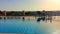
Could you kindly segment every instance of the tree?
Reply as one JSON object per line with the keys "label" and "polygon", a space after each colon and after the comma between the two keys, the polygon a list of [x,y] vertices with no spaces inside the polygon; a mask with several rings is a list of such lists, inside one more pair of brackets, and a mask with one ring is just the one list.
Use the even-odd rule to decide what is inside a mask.
{"label": "tree", "polygon": [[39,12],[38,10],[37,13],[40,17],[41,13],[40,10]]}

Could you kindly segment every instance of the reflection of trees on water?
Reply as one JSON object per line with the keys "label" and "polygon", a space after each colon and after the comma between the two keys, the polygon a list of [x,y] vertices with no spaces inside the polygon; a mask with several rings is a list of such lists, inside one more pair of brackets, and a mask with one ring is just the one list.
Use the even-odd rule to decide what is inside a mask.
{"label": "reflection of trees on water", "polygon": [[30,17],[32,18],[26,17],[22,17],[22,20],[25,21],[25,20],[32,21],[38,21],[36,22],[46,21],[46,23],[49,19],[51,23],[53,21],[49,18],[43,17]]}
{"label": "reflection of trees on water", "polygon": [[31,17],[25,16],[27,17],[23,16],[25,17],[11,17],[3,18],[5,17],[0,18],[0,19],[4,18],[4,20],[9,19],[22,19],[22,21],[28,20],[29,21],[35,21],[40,22],[42,19],[42,21],[46,21],[51,20],[50,22],[52,22],[52,20],[50,16],[49,17],[49,18],[44,17],[46,16],[39,17],[35,17],[29,16]]}
{"label": "reflection of trees on water", "polygon": [[42,21],[40,20],[45,21],[45,17],[41,17],[43,18],[38,18],[37,21],[38,22]]}
{"label": "reflection of trees on water", "polygon": [[[44,11],[46,10],[41,11],[43,12],[38,11],[37,14],[39,15],[39,19],[38,17],[37,22],[40,22],[41,20],[44,21],[50,20],[51,23],[52,21],[52,14],[49,14]],[[48,17],[48,18],[47,19],[47,17]]]}
{"label": "reflection of trees on water", "polygon": [[23,22],[25,20],[24,16],[23,18],[22,16]]}

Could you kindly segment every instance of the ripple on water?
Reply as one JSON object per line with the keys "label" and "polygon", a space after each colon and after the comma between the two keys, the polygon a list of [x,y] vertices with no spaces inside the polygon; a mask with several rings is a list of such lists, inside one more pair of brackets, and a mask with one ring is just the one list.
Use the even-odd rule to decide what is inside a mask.
{"label": "ripple on water", "polygon": [[30,21],[26,20],[24,21],[21,19],[9,19],[3,20],[4,19],[0,20],[1,24],[0,25],[0,32],[17,32],[30,33],[36,33],[43,34],[47,34],[53,30],[48,22],[48,24],[47,24],[42,21],[39,23],[38,23],[35,21]]}

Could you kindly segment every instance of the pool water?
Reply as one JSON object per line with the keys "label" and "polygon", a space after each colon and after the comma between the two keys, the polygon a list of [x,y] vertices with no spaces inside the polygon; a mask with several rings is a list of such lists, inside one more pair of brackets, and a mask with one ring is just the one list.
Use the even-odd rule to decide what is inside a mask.
{"label": "pool water", "polygon": [[43,21],[37,22],[36,20],[34,21],[29,20],[25,19],[27,20],[19,19],[7,19],[3,20],[5,19],[0,19],[0,32],[5,33],[18,33],[31,34],[50,34],[54,31],[54,27],[52,26],[50,22]]}

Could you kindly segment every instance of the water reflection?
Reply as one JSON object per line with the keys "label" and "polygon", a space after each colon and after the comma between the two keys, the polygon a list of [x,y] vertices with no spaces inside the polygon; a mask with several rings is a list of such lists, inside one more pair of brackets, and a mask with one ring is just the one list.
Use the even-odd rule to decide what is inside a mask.
{"label": "water reflection", "polygon": [[38,18],[37,21],[38,22],[42,21],[40,20],[45,21],[45,17],[41,17],[43,18]]}
{"label": "water reflection", "polygon": [[23,18],[22,16],[23,22],[25,20],[24,16]]}
{"label": "water reflection", "polygon": [[[47,23],[45,23],[45,21],[47,18],[44,17],[41,18],[41,17],[20,17],[20,19],[19,18],[18,19],[12,18],[12,19],[0,20],[0,23],[2,23],[2,24],[0,24],[0,33],[2,31],[2,32],[24,32],[29,34],[29,33],[34,33],[34,34],[37,34],[38,33],[38,34],[47,34],[49,32],[50,33],[50,30],[54,30],[50,28],[55,28],[50,26],[54,25],[53,23],[55,23],[54,21],[53,23],[50,24],[50,22]],[[39,19],[39,23],[36,22],[34,21],[37,21]],[[56,19],[53,17],[54,20]],[[58,26],[57,23],[56,24],[55,26],[57,25]],[[23,21],[25,21],[23,22]],[[42,21],[41,21],[42,20]],[[47,20],[48,21],[48,20]],[[5,22],[4,22],[5,21]],[[52,24],[52,25],[51,25]],[[60,24],[59,24],[60,25]],[[60,26],[59,26],[60,27]],[[49,30],[49,31],[48,31]],[[52,31],[51,32],[52,32]]]}
{"label": "water reflection", "polygon": [[[41,17],[29,16],[22,16],[20,17],[4,17],[4,20],[9,19],[22,19],[22,21],[28,20],[29,21],[35,21],[40,22],[42,19],[42,21],[46,21],[50,20],[51,23],[52,21],[52,19],[51,18],[43,17],[45,16]],[[1,17],[0,19],[2,19]]]}

